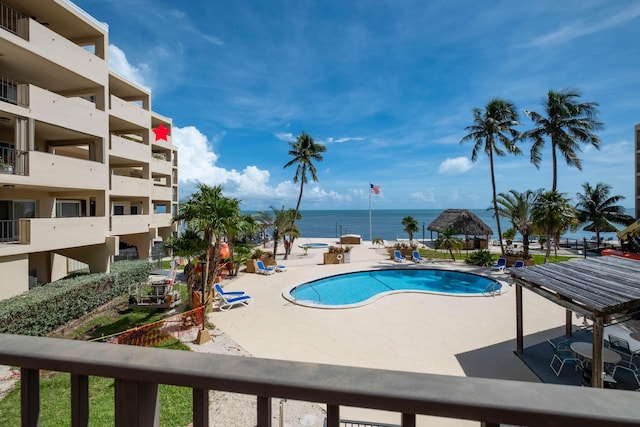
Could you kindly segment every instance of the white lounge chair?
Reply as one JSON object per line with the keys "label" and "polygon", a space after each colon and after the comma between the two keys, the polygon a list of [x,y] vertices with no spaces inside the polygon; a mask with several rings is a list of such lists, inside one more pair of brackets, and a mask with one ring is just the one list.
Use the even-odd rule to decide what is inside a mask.
{"label": "white lounge chair", "polygon": [[265,267],[265,266],[261,260],[258,260],[256,263],[258,273],[268,275],[273,274],[275,273],[275,269],[271,267]]}
{"label": "white lounge chair", "polygon": [[525,264],[523,260],[516,260],[514,264],[511,268],[511,269],[504,269],[505,274],[506,273],[509,273],[512,268],[513,269],[521,268],[525,266]]}
{"label": "white lounge chair", "polygon": [[275,271],[278,272],[286,272],[287,268],[285,265],[276,265],[275,267]]}
{"label": "white lounge chair", "polygon": [[405,262],[406,260],[406,258],[402,256],[400,251],[399,250],[395,250],[394,253],[394,260],[397,262]]}
{"label": "white lounge chair", "polygon": [[417,263],[424,263],[428,261],[426,259],[421,257],[419,253],[419,251],[415,250],[412,253],[412,260]]}
{"label": "white lounge chair", "polygon": [[507,261],[506,258],[502,257],[500,257],[495,265],[491,266],[492,270],[497,270],[503,272],[505,271]]}

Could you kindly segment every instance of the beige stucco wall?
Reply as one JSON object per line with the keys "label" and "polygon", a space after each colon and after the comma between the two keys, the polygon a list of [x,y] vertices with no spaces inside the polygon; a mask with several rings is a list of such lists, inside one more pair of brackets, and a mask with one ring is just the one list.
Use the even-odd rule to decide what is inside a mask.
{"label": "beige stucco wall", "polygon": [[21,255],[5,257],[0,257],[0,299],[5,299],[19,294],[28,290],[29,286],[28,280],[29,276],[29,258],[27,254]]}

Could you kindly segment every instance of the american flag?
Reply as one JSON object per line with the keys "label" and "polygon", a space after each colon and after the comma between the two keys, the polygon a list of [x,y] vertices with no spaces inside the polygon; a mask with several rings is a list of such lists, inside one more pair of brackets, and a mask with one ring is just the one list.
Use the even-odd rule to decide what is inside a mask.
{"label": "american flag", "polygon": [[370,190],[371,194],[380,194],[380,186],[372,184],[370,184]]}

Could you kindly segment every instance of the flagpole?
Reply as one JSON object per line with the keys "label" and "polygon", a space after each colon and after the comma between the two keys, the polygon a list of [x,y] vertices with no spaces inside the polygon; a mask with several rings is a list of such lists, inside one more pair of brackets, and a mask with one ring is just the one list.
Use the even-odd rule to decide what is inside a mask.
{"label": "flagpole", "polygon": [[369,196],[369,216],[370,234],[370,239],[372,242],[372,225],[371,206],[371,184],[369,181],[369,186],[368,190]]}

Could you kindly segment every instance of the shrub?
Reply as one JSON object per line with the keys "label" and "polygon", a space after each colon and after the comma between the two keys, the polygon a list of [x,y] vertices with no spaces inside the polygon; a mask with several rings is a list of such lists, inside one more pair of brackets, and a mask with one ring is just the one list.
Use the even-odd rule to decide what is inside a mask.
{"label": "shrub", "polygon": [[466,259],[465,262],[471,264],[479,266],[489,266],[493,265],[494,261],[493,255],[487,250],[482,249],[477,251],[471,252]]}
{"label": "shrub", "polygon": [[129,285],[147,280],[151,269],[151,264],[145,260],[137,261],[120,261],[111,265],[111,273],[107,274],[102,273],[86,275],[60,280],[31,290],[6,300],[0,301],[0,333],[5,333],[40,336],[46,335],[54,329],[72,320],[77,319],[98,307],[127,292]]}

